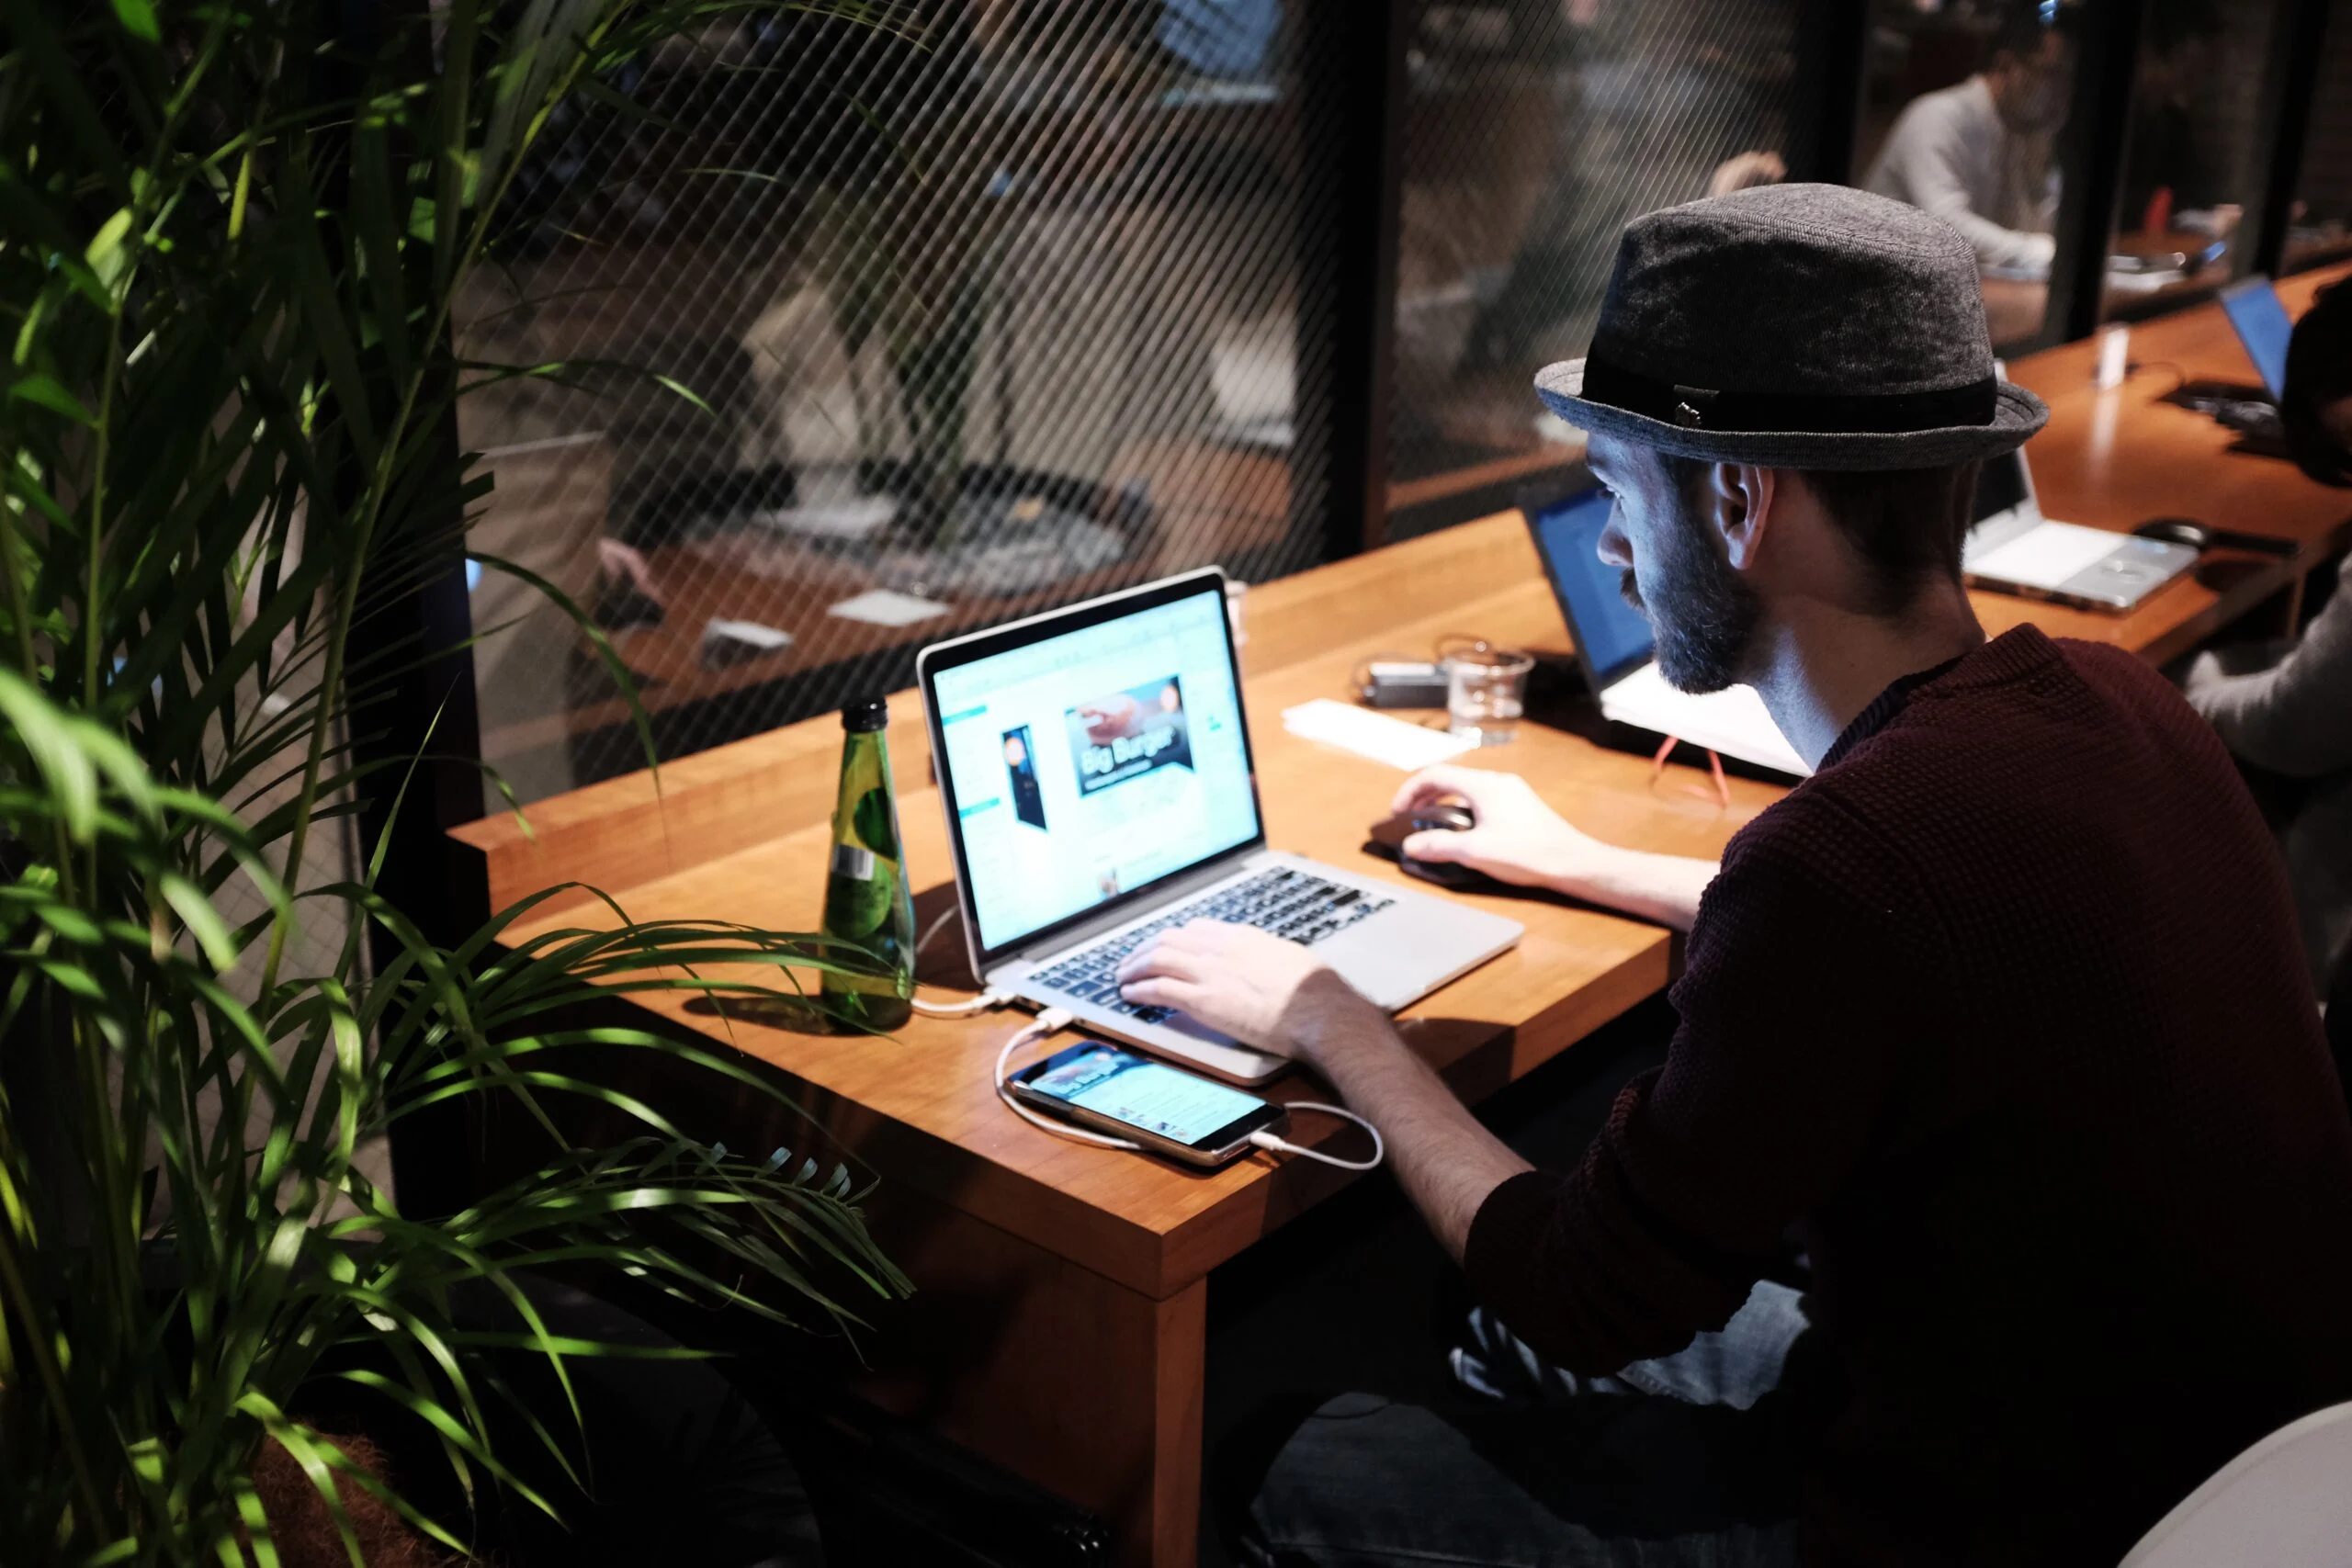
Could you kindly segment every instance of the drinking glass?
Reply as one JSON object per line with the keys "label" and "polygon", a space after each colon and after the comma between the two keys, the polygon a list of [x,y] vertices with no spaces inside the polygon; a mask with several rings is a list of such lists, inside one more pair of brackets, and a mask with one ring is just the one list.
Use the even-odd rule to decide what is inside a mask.
{"label": "drinking glass", "polygon": [[1442,661],[1448,681],[1449,729],[1453,736],[1473,739],[1481,747],[1511,742],[1523,710],[1525,685],[1534,662],[1532,656],[1478,640],[1448,652]]}

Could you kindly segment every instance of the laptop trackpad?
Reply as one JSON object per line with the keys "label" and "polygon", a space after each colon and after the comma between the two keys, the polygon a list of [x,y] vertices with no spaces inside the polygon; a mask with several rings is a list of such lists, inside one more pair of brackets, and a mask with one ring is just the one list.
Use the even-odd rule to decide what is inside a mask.
{"label": "laptop trackpad", "polygon": [[[1217,1074],[1251,1082],[1261,1081],[1287,1065],[1284,1058],[1246,1047],[1179,1010],[1169,1015],[1143,1033],[1143,1042],[1180,1055]],[[1182,1037],[1182,1043],[1152,1038],[1163,1032]]]}

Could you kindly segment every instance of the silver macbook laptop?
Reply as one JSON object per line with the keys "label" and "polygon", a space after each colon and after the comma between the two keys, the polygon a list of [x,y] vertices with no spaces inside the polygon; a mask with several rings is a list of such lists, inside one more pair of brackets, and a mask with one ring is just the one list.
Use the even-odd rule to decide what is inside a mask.
{"label": "silver macbook laptop", "polygon": [[2123,614],[2197,563],[2198,550],[2188,546],[2049,520],[2041,512],[2024,450],[1985,461],[1981,469],[1973,524],[1963,547],[1963,566],[1968,584],[2101,611]]}
{"label": "silver macbook laptop", "polygon": [[1596,549],[1613,503],[1609,491],[1592,488],[1525,511],[1585,675],[1606,718],[1646,731],[1671,736],[1725,756],[1802,778],[1811,771],[1783,737],[1755,689],[1740,684],[1703,695],[1683,692],[1667,682],[1654,660],[1654,634],[1647,617],[1623,598],[1620,570],[1600,561]]}
{"label": "silver macbook laptop", "polygon": [[1132,1005],[1120,996],[1113,972],[1125,955],[1159,930],[1201,917],[1253,924],[1305,943],[1368,998],[1393,1011],[1512,946],[1524,931],[1518,922],[1268,847],[1220,570],[1211,568],[924,649],[917,660],[969,957],[983,984],[1031,1002],[1065,1008],[1088,1027],[1235,1082],[1261,1083],[1287,1065],[1164,1009]]}

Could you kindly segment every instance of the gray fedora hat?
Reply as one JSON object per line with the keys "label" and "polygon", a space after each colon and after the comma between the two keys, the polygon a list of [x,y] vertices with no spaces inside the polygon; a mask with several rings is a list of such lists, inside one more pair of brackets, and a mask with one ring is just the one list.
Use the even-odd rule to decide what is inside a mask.
{"label": "gray fedora hat", "polygon": [[1546,367],[1534,380],[1544,402],[1568,423],[1690,457],[1815,469],[1876,470],[1920,468],[1985,458],[2017,448],[2047,422],[2048,410],[2036,396],[1996,377],[1973,249],[1950,224],[1896,201],[1843,186],[1801,184],[1758,187],[1655,211],[1626,226],[1588,357]]}

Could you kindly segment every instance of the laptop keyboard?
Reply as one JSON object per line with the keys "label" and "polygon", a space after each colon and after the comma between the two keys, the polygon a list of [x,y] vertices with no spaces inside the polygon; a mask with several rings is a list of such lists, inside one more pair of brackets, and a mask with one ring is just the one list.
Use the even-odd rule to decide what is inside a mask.
{"label": "laptop keyboard", "polygon": [[1114,973],[1122,959],[1159,931],[1195,919],[1214,919],[1256,927],[1309,946],[1392,905],[1395,899],[1337,884],[1293,868],[1275,868],[1171,909],[1154,919],[1066,957],[1053,967],[1028,976],[1028,984],[1084,1000],[1148,1023],[1162,1021],[1174,1009],[1128,1003],[1119,993]]}

